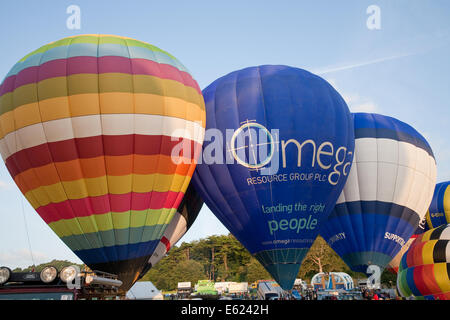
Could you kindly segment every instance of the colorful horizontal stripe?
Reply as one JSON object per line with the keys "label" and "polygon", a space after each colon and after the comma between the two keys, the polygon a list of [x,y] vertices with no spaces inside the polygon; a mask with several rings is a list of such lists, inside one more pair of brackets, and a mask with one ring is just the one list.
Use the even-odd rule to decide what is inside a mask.
{"label": "colorful horizontal stripe", "polygon": [[91,196],[97,197],[107,194],[125,194],[130,191],[138,193],[157,192],[176,192],[185,184],[185,176],[181,175],[163,175],[159,174],[141,175],[132,174],[121,176],[104,176],[97,178],[89,178],[71,181],[59,182],[52,185],[45,186],[41,186],[24,194],[26,198],[33,197],[38,201],[40,206],[46,205],[50,202],[57,203],[64,201],[68,199],[75,200]]}
{"label": "colorful horizontal stripe", "polygon": [[[182,119],[186,121],[197,122],[204,127],[204,119],[202,122],[202,114],[205,112],[196,104],[188,102],[182,99],[151,94],[113,93],[94,94],[84,94],[67,97],[60,97],[23,105],[11,111],[4,113],[0,116],[0,139],[14,131],[28,126],[60,119],[72,118],[75,123],[79,117],[81,118],[87,116],[104,118],[110,115],[121,114],[149,115]],[[16,122],[11,120],[15,118]]]}
{"label": "colorful horizontal stripe", "polygon": [[12,154],[27,149],[47,144],[72,140],[104,136],[104,138],[127,136],[128,137],[151,137],[154,139],[169,138],[172,142],[176,141],[178,144],[180,138],[194,141],[201,144],[203,140],[203,129],[199,123],[189,121],[182,119],[157,115],[117,114],[112,114],[108,115],[95,115],[55,120],[24,127],[13,132],[4,137],[4,141],[0,143],[2,155],[7,158]]}
{"label": "colorful horizontal stripe", "polygon": [[135,259],[141,257],[148,256],[154,249],[159,242],[159,240],[151,240],[149,241],[123,245],[107,246],[99,248],[95,248],[83,250],[77,250],[73,252],[83,260],[86,264],[91,265],[99,263],[104,263],[127,260]]}
{"label": "colorful horizontal stripe", "polygon": [[70,219],[74,217],[80,217],[106,213],[111,211],[116,212],[123,212],[131,210],[137,210],[169,208],[173,208],[177,206],[183,197],[182,193],[170,191],[164,192],[151,191],[146,193],[140,193],[132,192],[124,194],[109,194],[98,196],[90,196],[79,199],[71,199],[39,206],[35,209],[47,223],[64,219]]}
{"label": "colorful horizontal stripe", "polygon": [[131,59],[124,57],[115,56],[97,57],[82,56],[80,57],[75,57],[52,60],[44,63],[38,66],[33,66],[20,71],[18,74],[7,77],[3,82],[1,87],[0,96],[13,91],[21,87],[26,85],[40,82],[51,78],[64,77],[80,74],[94,74],[117,73],[135,75],[146,75],[158,77],[157,78],[177,81],[187,86],[194,88],[200,94],[200,90],[197,84],[191,75],[183,71],[179,71],[176,67],[165,64],[160,64],[154,61],[143,59]]}
{"label": "colorful horizontal stripe", "polygon": [[[113,136],[102,136],[91,137],[67,140],[43,144],[20,151],[7,158],[5,162],[10,174],[14,177],[18,174],[32,168],[38,168],[53,163],[71,161],[77,159],[90,159],[102,156],[124,156],[135,154],[146,156],[161,155],[171,157],[176,146],[180,146],[180,152],[174,155],[177,157],[180,156],[190,159],[194,156],[200,145],[192,141],[185,139],[178,141],[166,136],[127,135]],[[188,150],[185,156],[185,150]]]}
{"label": "colorful horizontal stripe", "polygon": [[182,99],[193,104],[197,104],[200,108],[204,108],[201,96],[196,89],[188,87],[177,81],[162,79],[154,76],[144,75],[136,75],[116,73],[108,73],[106,74],[78,74],[65,77],[59,77],[44,80],[38,83],[27,84],[18,88],[12,92],[6,93],[0,97],[0,114],[13,110],[18,107],[40,101],[61,97],[71,97],[75,95],[89,94],[120,93],[151,94]]}
{"label": "colorful horizontal stripe", "polygon": [[121,279],[129,287],[142,269],[163,235],[183,197],[192,176],[203,140],[205,121],[205,109],[201,90],[186,68],[174,57],[161,49],[137,40],[118,36],[85,35],[66,38],[41,47],[23,58],[12,68],[0,86],[0,152],[11,175],[22,192],[41,217],[84,262],[91,266],[102,266],[102,271],[112,271],[126,278]]}
{"label": "colorful horizontal stripe", "polygon": [[[172,64],[179,69],[187,72],[187,69],[174,57],[168,53],[150,44],[130,38],[117,36],[101,35],[82,35],[65,38],[48,44],[30,53],[20,60],[16,66],[8,73],[11,74],[17,73],[23,65],[29,65],[36,61],[44,62],[54,59],[77,56],[97,56],[120,55],[129,56],[132,58],[153,58],[158,62]],[[43,53],[47,53],[44,58],[40,57]]]}
{"label": "colorful horizontal stripe", "polygon": [[134,155],[116,156],[103,156],[85,159],[77,159],[63,162],[53,163],[38,167],[29,169],[14,176],[15,181],[24,194],[41,186],[47,186],[55,184],[59,182],[96,178],[108,175],[112,177],[117,176],[124,176],[132,174],[141,175],[159,174],[164,175],[187,175],[191,167],[193,159],[179,157],[174,159],[182,163],[176,164],[170,156],[158,155]]}
{"label": "colorful horizontal stripe", "polygon": [[[109,212],[101,214],[90,215],[68,219],[62,219],[48,223],[52,230],[61,237],[80,236],[91,233],[101,232],[105,232],[112,229],[117,229],[140,228],[144,226],[151,226],[165,224],[168,220],[172,221],[173,214],[176,209],[172,208],[169,209],[163,208],[161,209],[130,210],[123,212]],[[94,219],[95,224],[91,223]]]}
{"label": "colorful horizontal stripe", "polygon": [[132,244],[154,240],[160,240],[159,233],[161,229],[165,228],[165,224],[156,225],[147,225],[139,227],[116,228],[104,231],[99,231],[90,233],[86,232],[80,235],[74,235],[62,237],[60,236],[64,243],[70,247],[74,251],[105,247],[109,247],[117,245],[123,245]]}

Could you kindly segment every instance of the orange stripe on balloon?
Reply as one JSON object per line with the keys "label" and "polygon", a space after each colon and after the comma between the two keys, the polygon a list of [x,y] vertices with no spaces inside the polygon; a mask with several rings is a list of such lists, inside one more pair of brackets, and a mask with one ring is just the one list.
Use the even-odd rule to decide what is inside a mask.
{"label": "orange stripe on balloon", "polygon": [[[189,175],[189,169],[192,164],[186,163],[175,164],[170,157],[162,155],[158,156],[136,155],[118,156],[111,156],[72,160],[64,162],[56,162],[39,167],[27,170],[17,175],[14,179],[20,190],[24,193],[42,186],[47,186],[52,185],[61,181],[74,181],[89,178],[96,178],[104,176],[123,176],[133,174],[131,173],[144,175],[153,174],[163,174],[168,175],[175,174],[185,176]],[[180,161],[190,161],[194,163],[191,159],[181,158]]]}

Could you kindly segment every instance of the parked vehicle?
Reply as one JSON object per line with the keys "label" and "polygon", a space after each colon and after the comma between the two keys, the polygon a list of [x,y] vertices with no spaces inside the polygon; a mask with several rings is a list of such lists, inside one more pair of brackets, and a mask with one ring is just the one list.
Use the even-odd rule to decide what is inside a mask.
{"label": "parked vehicle", "polygon": [[114,299],[119,298],[119,288],[122,284],[122,281],[118,280],[116,275],[98,271],[86,271],[80,272],[73,266],[63,268],[60,272],[54,266],[47,266],[40,272],[12,272],[8,267],[0,267],[0,300],[67,300]]}

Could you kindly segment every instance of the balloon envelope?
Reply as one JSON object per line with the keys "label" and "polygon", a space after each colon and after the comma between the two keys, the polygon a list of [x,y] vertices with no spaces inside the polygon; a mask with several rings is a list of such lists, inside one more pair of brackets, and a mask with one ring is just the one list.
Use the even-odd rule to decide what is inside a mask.
{"label": "balloon envelope", "polygon": [[354,147],[353,124],[347,105],[339,94],[323,79],[304,70],[285,66],[264,65],[236,71],[216,80],[203,91],[207,113],[207,128],[205,142],[203,146],[203,163],[198,165],[193,177],[194,186],[210,209],[237,239],[253,254],[284,289],[291,289],[295,280],[302,260],[317,236],[320,223],[326,218],[333,207],[346,179],[351,162]]}
{"label": "balloon envelope", "polygon": [[404,297],[415,297],[416,299],[439,300],[450,300],[450,224],[432,229],[420,235],[412,244],[406,253],[402,256],[397,277],[397,288],[400,294]]}
{"label": "balloon envelope", "polygon": [[172,159],[193,158],[188,154],[172,152],[179,143],[197,148],[202,145],[205,113],[202,95],[196,82],[181,63],[170,54],[147,43],[124,37],[96,35],[82,35],[67,38],[45,45],[20,60],[7,75],[0,88],[0,152],[11,175],[21,191],[42,218],[74,253],[92,269],[117,274],[123,283],[122,290],[130,288],[156,247],[166,228],[172,219],[189,183],[196,163],[178,163]]}
{"label": "balloon envelope", "polygon": [[436,184],[436,185],[431,203],[428,211],[426,215],[427,224],[429,228],[435,228],[442,225],[450,223],[450,182],[444,182]]}
{"label": "balloon envelope", "polygon": [[321,234],[328,243],[353,271],[366,272],[369,265],[376,265],[383,269],[394,257],[413,234],[425,214],[431,199],[436,178],[436,165],[432,150],[425,139],[417,131],[407,124],[396,119],[382,115],[365,113],[354,113],[355,139],[355,155],[349,177],[333,211],[321,230]]}

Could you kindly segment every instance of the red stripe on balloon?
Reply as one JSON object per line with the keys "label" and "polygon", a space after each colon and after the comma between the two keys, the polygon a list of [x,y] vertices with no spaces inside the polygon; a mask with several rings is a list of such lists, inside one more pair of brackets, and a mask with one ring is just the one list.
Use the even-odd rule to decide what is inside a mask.
{"label": "red stripe on balloon", "polygon": [[[15,153],[6,159],[5,164],[13,178],[20,173],[32,168],[40,167],[55,162],[71,161],[80,158],[93,158],[101,156],[121,156],[133,154],[146,155],[161,155],[171,156],[175,146],[179,145],[176,150],[181,150],[176,156],[182,156],[190,159],[194,159],[195,151],[200,150],[201,146],[199,143],[188,139],[179,139],[172,142],[173,137],[161,135],[145,135],[132,134],[128,135],[119,135],[113,136],[106,135],[82,138],[70,139],[56,142],[52,142],[25,149]],[[184,150],[189,151],[190,154],[184,153]]]}
{"label": "red stripe on balloon", "polygon": [[420,292],[422,296],[431,295],[437,292],[442,291],[436,281],[434,271],[434,264],[425,265],[416,266],[413,270],[414,283],[416,287]]}
{"label": "red stripe on balloon", "polygon": [[0,88],[0,96],[13,91],[18,88],[25,85],[42,81],[51,78],[68,76],[78,74],[93,74],[118,73],[155,76],[164,79],[177,81],[185,85],[193,88],[201,95],[201,91],[197,83],[188,72],[182,71],[171,65],[160,63],[150,60],[138,58],[133,59],[117,56],[94,57],[86,56],[80,56],[63,59],[55,59],[38,66],[33,66],[20,71],[17,75],[13,75],[5,79]]}
{"label": "red stripe on balloon", "polygon": [[160,209],[164,208],[168,209],[177,208],[185,193],[179,192],[161,192],[151,191],[153,192],[141,193],[132,192],[125,194],[108,194],[100,196],[71,200],[67,200],[59,203],[53,203],[37,208],[36,210],[43,220],[47,223],[55,222],[64,219],[71,219],[79,217],[85,217],[95,215],[104,214],[110,212],[126,212],[132,210],[140,211],[150,209]]}
{"label": "red stripe on balloon", "polygon": [[423,248],[426,243],[424,242],[420,242],[422,243],[417,243],[414,247],[412,254],[412,263],[414,263],[410,265],[420,266],[418,265],[423,265],[423,257],[422,252],[423,254]]}

